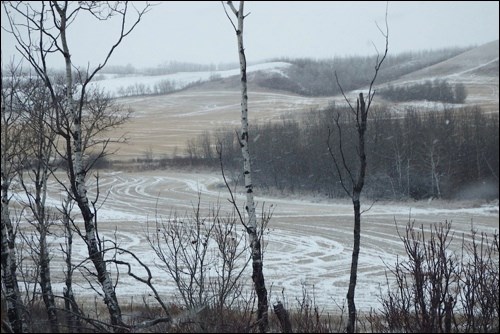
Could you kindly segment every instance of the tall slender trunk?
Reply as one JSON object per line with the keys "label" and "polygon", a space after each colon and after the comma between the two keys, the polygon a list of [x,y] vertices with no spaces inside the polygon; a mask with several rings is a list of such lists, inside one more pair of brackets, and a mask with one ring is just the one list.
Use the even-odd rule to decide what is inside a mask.
{"label": "tall slender trunk", "polygon": [[364,184],[366,169],[365,135],[367,124],[367,112],[364,98],[361,92],[359,96],[356,115],[357,113],[358,146],[359,169],[355,184],[353,186],[352,200],[354,209],[354,236],[349,286],[347,295],[348,309],[348,318],[347,333],[354,333],[356,328],[355,326],[357,314],[354,298],[357,279],[357,272],[360,249],[361,223],[360,197]]}
{"label": "tall slender trunk", "polygon": [[248,221],[246,226],[249,237],[252,256],[252,278],[255,290],[258,300],[257,321],[261,332],[267,332],[268,326],[268,305],[267,292],[263,270],[262,254],[257,225],[251,173],[251,159],[249,150],[248,111],[247,77],[246,72],[246,59],[243,41],[244,1],[240,1],[239,9],[237,12],[230,1],[228,4],[236,15],[238,20],[238,25],[236,29],[240,67],[241,81],[241,133],[239,139],[243,160],[243,169],[246,194],[246,209],[248,216]]}
{"label": "tall slender trunk", "polygon": [[34,214],[37,220],[37,229],[39,233],[39,246],[40,284],[42,292],[42,296],[46,309],[52,333],[58,333],[59,331],[55,300],[51,284],[50,265],[50,256],[47,241],[47,237],[49,226],[49,219],[46,209],[47,185],[49,174],[49,170],[48,166],[51,153],[51,142],[47,143],[45,138],[44,114],[41,110],[38,116],[37,123],[37,127],[38,145],[36,153],[37,164],[34,170],[35,176],[34,182],[35,184],[35,210]]}
{"label": "tall slender trunk", "polygon": [[20,139],[17,135],[13,136],[10,129],[11,121],[9,117],[6,117],[7,110],[4,104],[3,85],[2,88],[2,98],[1,105],[2,129],[1,133],[2,139],[1,172],[1,249],[2,295],[5,295],[8,320],[14,332],[27,332],[26,323],[24,320],[24,306],[20,295],[17,277],[17,264],[15,248],[15,235],[10,216],[9,203],[9,193],[13,171],[12,162],[9,158],[10,152],[18,149],[15,141]]}
{"label": "tall slender trunk", "polygon": [[105,296],[104,301],[107,306],[110,316],[111,324],[115,326],[123,326],[121,310],[114,290],[114,286],[110,275],[106,267],[103,254],[99,248],[96,228],[94,220],[94,215],[90,207],[87,195],[87,189],[85,181],[86,173],[83,163],[83,153],[81,120],[82,118],[80,106],[76,107],[73,98],[73,83],[71,67],[71,57],[68,46],[66,36],[67,18],[65,10],[68,8],[58,9],[61,19],[61,39],[65,61],[66,79],[66,90],[67,107],[72,120],[71,129],[71,136],[66,139],[68,154],[69,175],[71,184],[71,190],[83,217],[85,228],[85,241],[87,245],[89,256],[97,271],[98,280],[101,286]]}
{"label": "tall slender trunk", "polygon": [[50,262],[49,251],[46,238],[47,233],[46,226],[41,227],[40,236],[40,285],[41,287],[43,300],[46,308],[52,333],[59,333],[58,320],[56,310],[55,300],[53,292],[51,283],[50,270]]}
{"label": "tall slender trunk", "polygon": [[66,247],[64,251],[66,257],[65,260],[66,265],[65,280],[65,285],[63,292],[66,314],[66,324],[68,331],[76,328],[77,332],[81,327],[79,317],[76,315],[79,313],[78,306],[74,297],[72,286],[73,267],[72,262],[72,255],[73,233],[71,226],[71,220],[70,216],[71,212],[71,197],[69,193],[63,204],[63,223],[65,230]]}
{"label": "tall slender trunk", "polygon": [[1,206],[1,261],[3,290],[6,298],[7,314],[10,323],[14,332],[27,332],[26,323],[23,318],[23,311],[24,307],[20,296],[17,278],[17,267],[15,251],[14,237],[11,219],[10,218],[8,189],[9,191],[10,181],[3,169],[4,161],[2,161]]}
{"label": "tall slender trunk", "polygon": [[[361,225],[360,197],[364,184],[367,167],[365,145],[365,135],[367,128],[367,119],[369,110],[375,93],[372,89],[382,64],[387,56],[388,48],[387,8],[386,11],[386,33],[382,33],[386,42],[384,55],[380,58],[377,54],[377,61],[375,67],[375,73],[372,79],[369,87],[367,100],[364,99],[363,93],[359,93],[357,101],[356,110],[349,104],[350,109],[354,112],[356,119],[356,125],[358,136],[358,141],[357,154],[359,165],[357,174],[354,179],[344,160],[344,166],[347,170],[352,183],[352,195],[345,186],[344,189],[350,196],[352,200],[354,209],[354,228],[353,235],[354,235],[349,286],[347,295],[348,309],[348,323],[346,329],[347,333],[352,333],[356,332],[356,308],[354,299],[357,280],[357,273],[360,249]],[[334,157],[334,161],[340,177],[342,185],[344,186],[337,162]],[[347,102],[349,102],[345,96],[341,88],[341,90]],[[343,159],[344,159],[343,151],[341,153]]]}

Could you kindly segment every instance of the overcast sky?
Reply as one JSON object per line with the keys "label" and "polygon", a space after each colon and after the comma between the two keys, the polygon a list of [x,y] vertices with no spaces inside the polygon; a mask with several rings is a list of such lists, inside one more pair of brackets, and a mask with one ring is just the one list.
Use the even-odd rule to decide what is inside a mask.
{"label": "overcast sky", "polygon": [[[248,62],[253,62],[278,57],[307,57],[316,59],[356,55],[367,56],[375,53],[375,46],[382,51],[384,46],[384,40],[376,25],[383,27],[387,3],[383,1],[246,1],[245,12],[251,14],[245,19],[244,40]],[[131,35],[126,38],[111,59],[110,64],[119,65],[131,64],[136,67],[153,67],[165,62],[176,61],[210,64],[238,62],[237,43],[234,31],[219,1],[165,1],[157,4],[147,13]],[[396,54],[409,51],[437,49],[448,47],[478,45],[499,39],[499,1],[417,1],[411,2],[388,2],[389,54]],[[95,65],[103,59],[105,47],[110,45],[116,33],[116,21],[114,27],[104,24],[99,24],[83,14],[71,27],[69,44],[74,62],[81,65]],[[3,63],[9,61],[15,52],[13,40],[2,30],[1,44]],[[2,7],[2,26],[6,24]],[[134,2],[140,8],[142,2]]]}

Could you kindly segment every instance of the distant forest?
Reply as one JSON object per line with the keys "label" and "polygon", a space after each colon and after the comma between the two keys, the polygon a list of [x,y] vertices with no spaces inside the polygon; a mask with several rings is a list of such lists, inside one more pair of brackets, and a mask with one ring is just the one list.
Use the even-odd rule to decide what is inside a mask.
{"label": "distant forest", "polygon": [[[368,166],[365,187],[365,195],[374,199],[415,199],[432,198],[455,199],[498,198],[499,143],[499,114],[484,113],[479,107],[467,107],[427,113],[410,108],[403,114],[397,116],[380,107],[374,109],[368,124],[367,149]],[[263,125],[255,125],[250,129],[252,143],[251,148],[254,185],[264,191],[278,191],[286,193],[311,193],[332,198],[345,196],[328,149],[328,130],[332,131],[330,145],[335,154],[339,154],[340,147],[339,132],[333,120],[334,115],[340,115],[342,146],[349,166],[356,160],[356,149],[353,138],[357,134],[353,124],[352,113],[344,107],[332,106],[323,110],[311,111],[299,119],[287,119]],[[218,142],[222,143],[222,160],[227,174],[234,179],[241,178],[241,154],[234,130],[225,129],[211,133],[207,132],[187,142],[186,156],[160,160],[161,166],[205,166],[220,167],[215,147]]]}
{"label": "distant forest", "polygon": [[[344,90],[348,91],[363,88],[368,84],[373,75],[376,56],[362,57],[338,57],[329,59],[291,58],[282,58],[270,59],[269,62],[286,62],[293,64],[282,73],[261,71],[252,76],[249,80],[259,86],[270,89],[287,91],[305,96],[331,96],[340,94],[340,89],[336,81],[335,73],[341,83]],[[471,48],[444,48],[446,49],[404,53],[397,55],[389,55],[385,61],[377,78],[377,83],[381,84],[395,80],[408,73],[436,64],[466,51]],[[211,80],[222,80],[215,71],[233,69],[238,68],[239,64],[210,64],[206,65],[183,62],[169,62],[151,68],[137,69],[133,65],[121,66],[108,66],[101,72],[125,75],[136,74],[155,76],[181,72],[214,71]],[[123,87],[120,92],[120,96],[155,95],[170,94],[180,90],[174,81],[164,80],[158,84],[150,86],[139,84]],[[448,100],[449,95],[443,94],[443,96],[433,95],[429,98],[419,95],[418,98],[431,100],[435,98],[443,102],[460,103],[459,99]],[[395,86],[393,91],[386,93],[393,100],[408,99],[407,95],[397,93]],[[196,82],[189,85],[189,87],[203,84],[203,82]]]}
{"label": "distant forest", "polygon": [[[341,92],[336,80],[335,73],[338,78],[343,90],[347,91],[364,88],[368,85],[374,74],[374,65],[376,61],[376,56],[370,57],[341,57],[323,60],[316,60],[308,58],[300,59],[280,58],[272,61],[290,62],[292,66],[282,76],[278,73],[264,74],[256,79],[259,85],[266,88],[284,90],[307,96],[331,96],[340,94]],[[446,48],[446,49],[404,53],[397,55],[389,55],[384,62],[377,78],[377,84],[381,84],[395,80],[407,74],[438,63],[458,55],[471,48]]]}
{"label": "distant forest", "polygon": [[432,81],[428,80],[422,83],[408,84],[397,86],[390,85],[386,88],[378,91],[379,96],[391,101],[402,102],[408,101],[423,100],[457,104],[464,103],[467,96],[467,92],[464,83],[457,83],[453,86],[445,80],[436,79]]}
{"label": "distant forest", "polygon": [[[499,115],[486,113],[477,107],[447,108],[443,111],[427,112],[411,107],[396,115],[383,106],[371,109],[367,138],[368,166],[364,195],[375,199],[407,199],[440,198],[449,199],[498,198],[499,143]],[[262,190],[292,193],[312,193],[333,198],[345,196],[328,149],[328,132],[330,131],[330,148],[337,156],[342,149],[347,164],[355,170],[356,150],[354,138],[357,134],[351,112],[345,107],[332,105],[327,109],[311,111],[299,118],[282,117],[282,121],[250,126],[254,185]],[[283,90],[307,96],[329,96],[341,93],[335,77],[335,72],[345,91],[365,88],[373,76],[375,57],[349,57],[326,60],[300,59],[273,59],[293,64],[283,74],[262,72],[252,78],[254,84],[273,89]],[[212,133],[207,132],[189,141],[183,154],[157,160],[150,156],[137,160],[150,167],[185,166],[204,167],[220,168],[216,145],[222,143],[222,161],[228,175],[241,181],[241,153],[234,129],[222,129]],[[420,83],[397,86],[390,85],[378,91],[381,97],[394,101],[424,100],[451,103],[463,103],[467,95],[463,84],[452,85],[444,80],[430,80]],[[397,79],[404,75],[440,62],[464,52],[470,48],[449,48],[448,49],[420,52],[411,52],[388,57],[377,79],[378,84]],[[189,70],[189,63],[166,64],[165,73],[174,68]],[[333,121],[337,114],[340,128]],[[203,69],[193,66],[192,71]]]}

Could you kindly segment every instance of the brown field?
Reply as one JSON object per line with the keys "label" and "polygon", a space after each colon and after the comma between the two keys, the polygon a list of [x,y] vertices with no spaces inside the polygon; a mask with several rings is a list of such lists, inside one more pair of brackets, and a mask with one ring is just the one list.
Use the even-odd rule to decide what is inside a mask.
{"label": "brown field", "polygon": [[[177,154],[184,155],[187,141],[206,131],[215,131],[221,129],[237,129],[240,123],[240,99],[241,93],[238,87],[227,88],[210,85],[198,88],[162,96],[135,97],[120,99],[119,103],[131,107],[134,111],[132,118],[123,128],[116,130],[114,136],[119,136],[125,134],[128,140],[127,144],[119,146],[119,150],[113,159],[125,159],[141,157],[148,151],[153,153],[153,157],[159,158],[165,155],[171,155],[177,146]],[[265,122],[291,116],[298,113],[327,106],[332,98],[308,98],[284,92],[260,91],[249,91],[249,122]],[[117,146],[109,147],[114,150]]]}

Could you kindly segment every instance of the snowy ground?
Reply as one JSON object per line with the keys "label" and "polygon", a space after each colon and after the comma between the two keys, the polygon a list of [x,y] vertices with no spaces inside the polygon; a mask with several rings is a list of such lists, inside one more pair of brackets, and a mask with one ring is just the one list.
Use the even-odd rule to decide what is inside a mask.
{"label": "snowy ground", "polygon": [[[352,205],[347,201],[328,201],[315,198],[299,199],[257,196],[257,207],[273,205],[274,212],[266,239],[264,273],[272,302],[281,297],[282,291],[292,306],[297,298],[301,299],[303,286],[314,295],[316,304],[326,310],[335,311],[337,304],[342,304],[347,292],[351,258],[352,230]],[[223,210],[230,211],[227,191],[221,185],[221,175],[183,171],[165,171],[133,173],[111,172],[100,172],[101,199],[108,195],[98,214],[101,236],[112,239],[115,233],[121,247],[134,252],[154,269],[156,287],[167,299],[175,293],[174,284],[168,276],[154,267],[154,254],[145,241],[145,231],[148,221],[153,222],[156,217],[169,218],[174,211],[181,216],[191,211],[201,192],[201,206],[205,209],[219,201]],[[181,155],[188,140],[208,130],[236,128],[240,122],[240,91],[238,86],[230,89],[192,89],[168,95],[119,98],[118,102],[135,110],[131,120],[108,136],[115,138],[125,135],[128,139],[128,145],[109,144],[109,151],[119,150],[111,159],[133,159],[150,153],[156,158],[172,154],[176,148]],[[386,264],[391,265],[405,252],[396,230],[396,222],[402,231],[410,218],[427,228],[430,223],[451,221],[455,237],[454,247],[458,247],[463,234],[467,239],[473,226],[479,232],[493,233],[498,230],[499,214],[498,203],[487,204],[459,203],[434,202],[376,203],[362,217],[361,249],[356,297],[356,307],[365,311],[378,306],[379,285],[384,284]],[[249,90],[249,119],[252,124],[273,121],[326,106],[333,102],[333,97],[309,98],[288,93],[259,90]],[[129,279],[122,272],[116,294],[125,301],[139,301],[142,295],[149,295],[147,288]],[[191,74],[163,77],[109,79],[97,82],[115,90],[131,82],[171,79],[182,85],[199,79]],[[62,271],[64,266],[58,250],[64,239],[55,235],[51,239],[55,255],[51,263],[55,294],[61,294],[64,282]],[[95,294],[81,277],[74,282],[82,285],[75,290],[78,298],[93,298]],[[62,198],[61,191],[55,182],[50,187],[49,204],[60,205]],[[75,262],[85,258],[87,252],[82,240],[75,238]],[[494,106],[498,113],[498,80],[488,90],[488,99],[495,98]],[[248,69],[278,71],[286,65],[282,63]],[[217,73],[222,77],[238,74],[236,70]],[[201,78],[208,78],[216,73],[205,72]],[[373,203],[366,201],[362,209],[367,209]],[[250,286],[250,273],[245,276]],[[243,206],[243,196],[238,201]],[[90,194],[95,193],[91,185]],[[343,98],[336,98],[339,104]],[[29,228],[24,222],[22,228]]]}
{"label": "snowy ground", "polygon": [[[348,287],[351,257],[352,231],[352,205],[346,201],[330,201],[311,198],[302,200],[286,198],[256,196],[257,207],[274,208],[273,215],[265,235],[266,245],[264,261],[264,272],[271,302],[282,298],[283,291],[291,306],[296,306],[296,299],[301,299],[303,288],[314,294],[316,304],[326,311],[337,311],[337,304],[343,303]],[[100,172],[100,198],[108,197],[98,214],[101,238],[112,238],[115,233],[120,246],[134,252],[143,261],[150,265],[155,277],[154,282],[161,295],[168,300],[176,293],[172,279],[154,266],[155,258],[145,239],[147,222],[153,223],[156,218],[167,219],[175,213],[181,217],[192,211],[192,206],[196,204],[200,192],[202,212],[219,201],[222,213],[230,210],[227,191],[222,186],[221,175],[215,174],[174,171],[158,171],[139,173],[111,172]],[[489,204],[430,202],[413,202],[409,203],[376,203],[362,215],[362,235],[356,301],[357,308],[363,311],[380,306],[377,299],[380,285],[385,283],[385,266],[394,264],[397,256],[404,254],[402,244],[398,236],[395,221],[403,233],[409,217],[425,227],[434,222],[452,221],[452,228],[455,235],[454,248],[459,246],[462,235],[469,236],[471,228],[490,234],[498,230],[499,213],[498,202]],[[122,270],[116,294],[127,303],[132,299],[139,301],[143,295],[149,295],[148,288],[128,278]],[[51,263],[55,293],[62,294],[64,279],[61,270],[64,266],[58,249],[64,238],[53,236],[51,245],[55,255]],[[77,273],[75,282],[83,284],[75,290],[77,297],[91,299],[96,295]],[[50,185],[49,203],[56,205],[62,201],[62,194],[56,182]],[[75,237],[75,263],[86,257],[86,248],[80,238]],[[251,272],[244,277],[250,287]],[[95,192],[95,184],[90,186],[91,199]],[[361,209],[367,209],[372,203],[366,201]],[[237,200],[242,206],[245,199],[240,195]],[[141,273],[140,267],[136,266],[137,273]]]}

